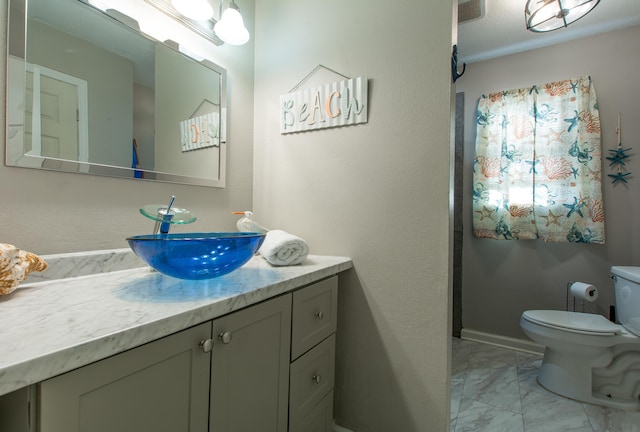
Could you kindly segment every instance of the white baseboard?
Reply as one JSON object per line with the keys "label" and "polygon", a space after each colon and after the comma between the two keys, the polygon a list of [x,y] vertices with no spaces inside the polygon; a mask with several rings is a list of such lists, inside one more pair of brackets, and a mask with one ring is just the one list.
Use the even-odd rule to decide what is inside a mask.
{"label": "white baseboard", "polygon": [[473,330],[465,329],[461,329],[461,339],[488,344],[501,347],[534,354],[544,354],[544,347],[532,341],[491,334]]}
{"label": "white baseboard", "polygon": [[339,426],[334,423],[333,426],[333,432],[355,432],[350,430]]}

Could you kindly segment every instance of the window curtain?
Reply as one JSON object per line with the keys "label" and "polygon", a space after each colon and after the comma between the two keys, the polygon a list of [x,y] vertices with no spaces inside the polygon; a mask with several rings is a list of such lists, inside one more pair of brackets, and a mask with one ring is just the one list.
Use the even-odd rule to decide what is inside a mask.
{"label": "window curtain", "polygon": [[473,228],[475,237],[497,239],[541,239],[552,242],[599,243],[605,242],[601,173],[601,131],[595,90],[589,75],[577,79],[555,82],[533,87],[494,93],[480,97],[477,113],[476,155],[473,172]]}

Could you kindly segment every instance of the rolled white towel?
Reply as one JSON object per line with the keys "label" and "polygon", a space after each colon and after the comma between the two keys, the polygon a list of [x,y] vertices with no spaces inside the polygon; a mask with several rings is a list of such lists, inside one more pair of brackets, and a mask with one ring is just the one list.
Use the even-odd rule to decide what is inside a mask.
{"label": "rolled white towel", "polygon": [[277,266],[288,266],[300,264],[306,258],[309,253],[309,245],[301,238],[281,230],[272,230],[267,233],[259,252],[270,264]]}

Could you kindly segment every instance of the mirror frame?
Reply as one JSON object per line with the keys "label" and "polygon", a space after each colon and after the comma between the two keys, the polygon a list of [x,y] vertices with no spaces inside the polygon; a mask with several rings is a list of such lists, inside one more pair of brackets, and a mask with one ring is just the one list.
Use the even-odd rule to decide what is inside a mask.
{"label": "mirror frame", "polygon": [[[7,47],[6,55],[8,60],[11,51],[11,47],[20,44],[21,50],[21,58],[12,57],[22,62],[21,72],[24,76],[18,78],[15,71],[8,67],[6,79],[6,95],[5,106],[6,110],[5,165],[16,167],[101,176],[123,178],[139,181],[154,181],[201,186],[224,188],[226,183],[227,143],[226,135],[227,125],[227,73],[225,69],[208,60],[199,61],[178,50],[177,44],[170,41],[161,42],[151,38],[134,27],[135,21],[129,23],[125,15],[122,20],[117,14],[108,14],[88,4],[83,0],[77,1],[103,15],[105,19],[112,19],[126,31],[132,31],[154,43],[163,45],[199,64],[217,73],[220,77],[218,81],[220,98],[220,137],[218,167],[219,179],[197,177],[139,168],[121,167],[96,163],[29,155],[24,153],[24,142],[20,142],[20,148],[9,139],[17,133],[24,133],[24,127],[18,132],[10,123],[9,111],[11,107],[9,95],[11,83],[18,79],[23,85],[25,81],[27,63],[26,59],[27,5],[27,0],[8,0]],[[64,168],[51,168],[42,166],[46,161],[53,161],[64,162]],[[146,173],[148,177],[141,178],[133,176],[136,171]],[[100,167],[100,173],[89,172],[89,167]],[[24,125],[24,110],[21,124]],[[21,32],[21,39],[17,36]]]}

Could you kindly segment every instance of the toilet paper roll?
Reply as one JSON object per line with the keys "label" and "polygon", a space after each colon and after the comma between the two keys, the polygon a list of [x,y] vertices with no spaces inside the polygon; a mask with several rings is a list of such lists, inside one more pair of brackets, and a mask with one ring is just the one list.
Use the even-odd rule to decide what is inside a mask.
{"label": "toilet paper roll", "polygon": [[594,302],[598,297],[598,291],[596,287],[590,284],[585,283],[581,282],[575,282],[571,285],[570,290],[571,294],[575,297],[589,302]]}

